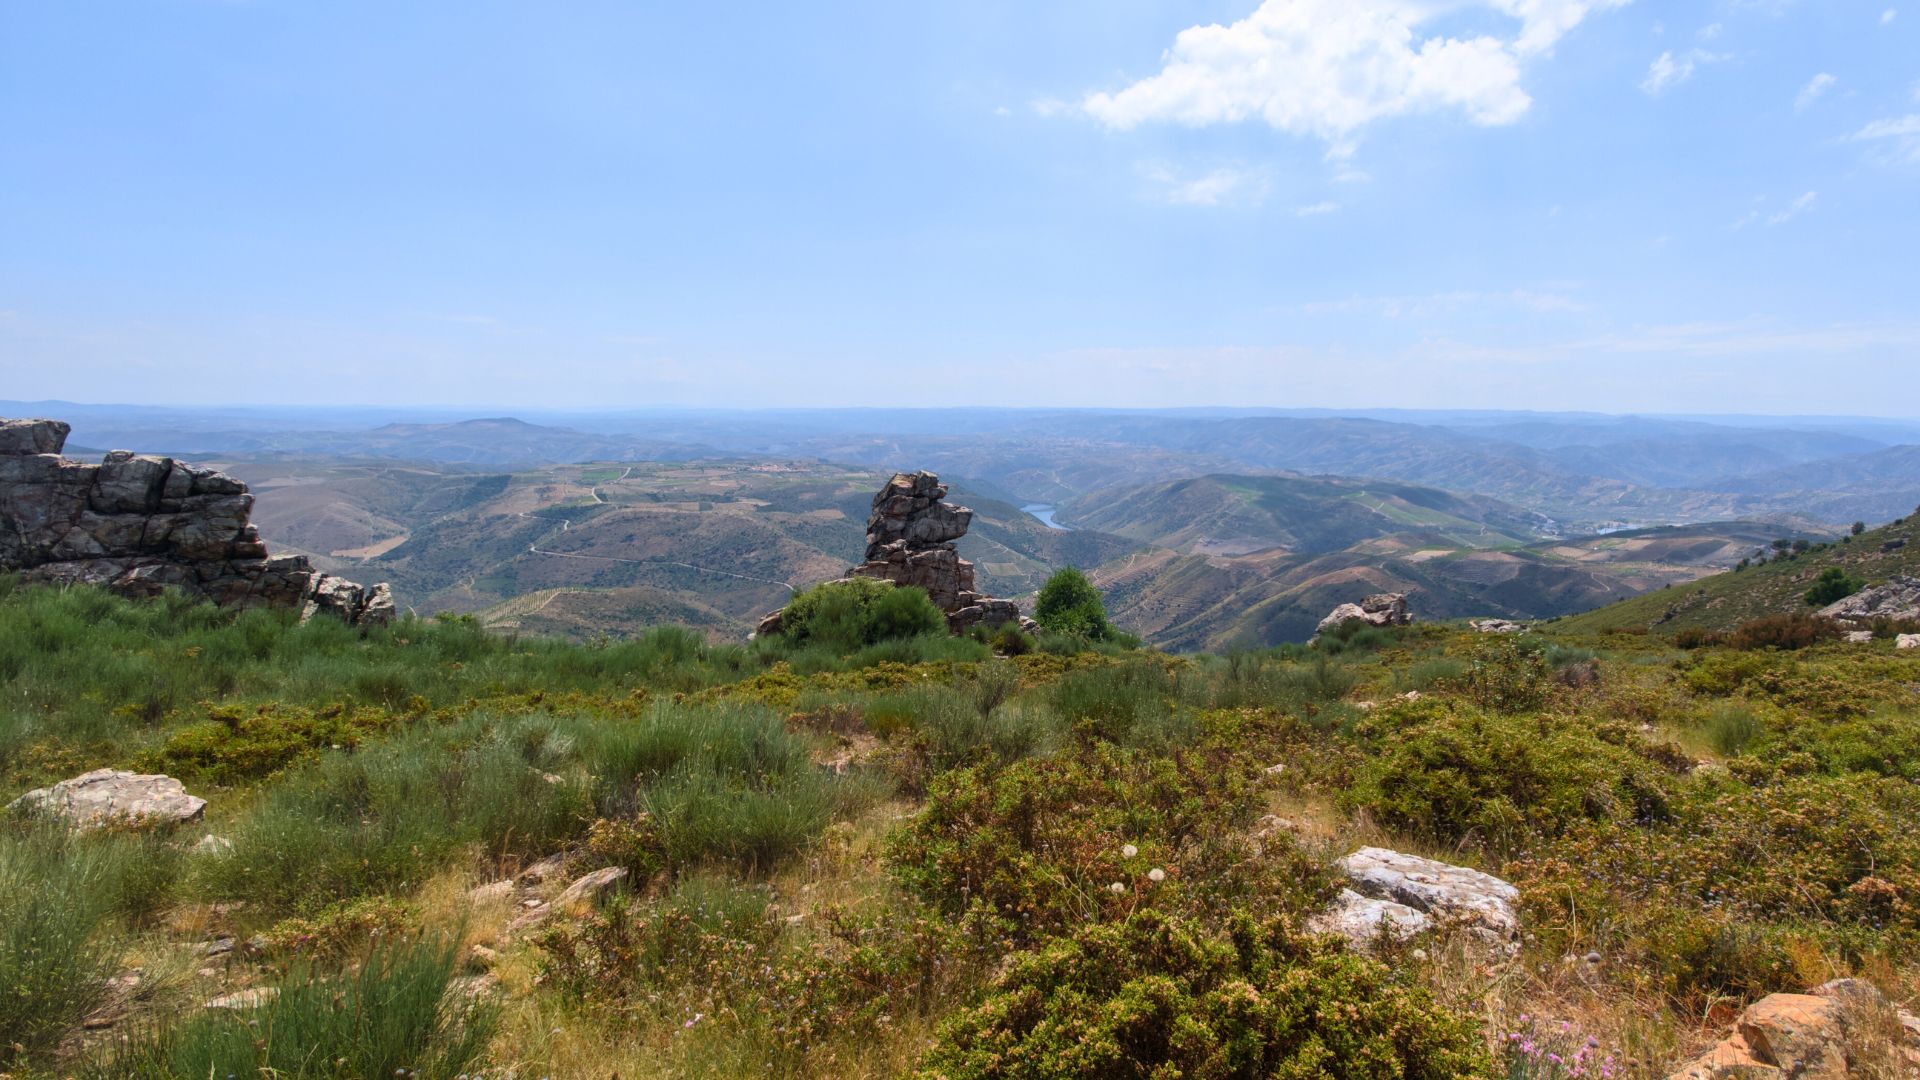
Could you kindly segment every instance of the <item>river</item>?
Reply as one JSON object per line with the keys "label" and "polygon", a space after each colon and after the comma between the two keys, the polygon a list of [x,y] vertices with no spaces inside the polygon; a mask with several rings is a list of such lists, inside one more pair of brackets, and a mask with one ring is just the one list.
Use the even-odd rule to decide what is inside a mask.
{"label": "river", "polygon": [[1068,527],[1058,523],[1054,519],[1055,507],[1051,504],[1036,504],[1025,505],[1021,509],[1050,529],[1058,531],[1073,531]]}

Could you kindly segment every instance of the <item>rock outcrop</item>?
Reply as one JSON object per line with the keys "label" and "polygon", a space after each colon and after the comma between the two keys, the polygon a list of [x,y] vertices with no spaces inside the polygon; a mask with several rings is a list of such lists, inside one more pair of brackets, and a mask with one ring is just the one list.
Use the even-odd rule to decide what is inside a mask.
{"label": "rock outcrop", "polygon": [[[1013,601],[991,597],[977,591],[974,564],[960,557],[954,543],[967,533],[974,511],[944,501],[948,491],[933,473],[895,474],[874,498],[867,525],[865,562],[850,569],[844,579],[870,578],[923,589],[947,618],[951,632],[961,633],[976,625],[995,627],[1012,621],[1030,627]],[[776,612],[763,619],[756,630],[758,637],[779,632],[781,615]]]}
{"label": "rock outcrop", "polygon": [[1367,596],[1359,604],[1348,603],[1339,605],[1317,625],[1316,637],[1349,622],[1357,621],[1378,627],[1410,625],[1413,621],[1406,593],[1383,593]]}
{"label": "rock outcrop", "polygon": [[1484,634],[1505,634],[1524,633],[1529,628],[1523,623],[1502,619],[1483,619],[1472,621],[1470,625],[1476,632]]}
{"label": "rock outcrop", "polygon": [[1877,619],[1906,620],[1920,620],[1920,578],[1900,574],[1880,585],[1867,588],[1821,609],[1820,615],[1843,623],[1863,625]]}
{"label": "rock outcrop", "polygon": [[1401,939],[1443,923],[1460,927],[1492,945],[1505,946],[1517,936],[1519,923],[1515,906],[1520,894],[1513,885],[1487,873],[1381,848],[1365,847],[1339,860],[1336,865],[1349,880],[1331,909],[1314,920],[1314,929],[1341,934],[1360,944],[1382,932]]}
{"label": "rock outcrop", "polygon": [[100,769],[24,794],[7,806],[8,811],[32,811],[58,817],[77,829],[93,829],[116,825],[180,824],[197,820],[203,815],[207,800],[188,794],[181,782],[171,777],[107,769]]}
{"label": "rock outcrop", "polygon": [[270,556],[250,520],[253,499],[244,484],[221,473],[169,458],[115,450],[96,466],[60,457],[70,427],[59,420],[0,420],[0,571],[21,571],[27,581],[102,585],[126,596],[149,597],[170,586],[227,607],[298,608],[304,618],[323,612],[357,625],[388,622],[395,612],[390,590],[383,584],[366,587],[315,570],[304,556]]}
{"label": "rock outcrop", "polygon": [[1823,985],[1806,994],[1772,994],[1750,1005],[1737,1019],[1734,1034],[1674,1074],[1669,1080],[1844,1080],[1856,1076],[1920,1075],[1920,1021],[1896,1009],[1877,988],[1861,980],[1841,979]]}

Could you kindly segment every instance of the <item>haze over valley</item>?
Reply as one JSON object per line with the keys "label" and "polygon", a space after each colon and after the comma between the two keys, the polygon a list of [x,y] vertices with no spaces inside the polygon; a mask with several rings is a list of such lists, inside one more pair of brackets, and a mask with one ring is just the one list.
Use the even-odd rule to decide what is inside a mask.
{"label": "haze over valley", "polygon": [[[860,554],[867,495],[887,472],[925,468],[940,473],[979,519],[960,547],[994,595],[1031,596],[1052,566],[1079,566],[1110,594],[1116,624],[1170,650],[1253,647],[1305,640],[1328,609],[1357,591],[1410,591],[1428,617],[1551,618],[1726,569],[1777,540],[1835,536],[1854,520],[1884,521],[1920,502],[1920,422],[1843,418],[1683,418],[1480,412],[949,410],[664,411],[473,418],[415,410],[190,410],[0,401],[0,412],[74,416],[73,447],[140,447],[215,464],[250,483],[263,538],[339,574],[391,581],[407,609],[474,613],[489,625],[578,636],[623,635],[667,621],[736,639],[793,590],[835,577]],[[1021,509],[1050,504],[1058,530]]]}

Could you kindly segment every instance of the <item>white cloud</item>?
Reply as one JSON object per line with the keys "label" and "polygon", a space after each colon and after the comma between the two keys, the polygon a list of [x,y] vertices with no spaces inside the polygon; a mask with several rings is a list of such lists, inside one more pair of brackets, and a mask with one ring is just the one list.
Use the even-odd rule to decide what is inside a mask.
{"label": "white cloud", "polygon": [[1327,215],[1340,210],[1340,204],[1330,201],[1323,201],[1318,203],[1297,207],[1294,214],[1299,217],[1309,217]]}
{"label": "white cloud", "polygon": [[1897,17],[1898,13],[1896,9],[1890,8],[1884,11],[1880,17],[1880,21],[1881,25],[1889,25],[1893,23]]}
{"label": "white cloud", "polygon": [[1184,176],[1163,164],[1142,167],[1142,174],[1155,185],[1159,196],[1170,204],[1188,206],[1216,206],[1232,204],[1257,205],[1264,200],[1270,185],[1268,177],[1262,171],[1223,166],[1196,176]]}
{"label": "white cloud", "polygon": [[1828,73],[1822,72],[1815,75],[1798,94],[1795,104],[1796,111],[1804,112],[1831,88],[1837,81],[1836,77]]}
{"label": "white cloud", "polygon": [[1715,22],[1702,27],[1698,32],[1699,39],[1705,41],[1715,40],[1723,34],[1724,28],[1723,23]]}
{"label": "white cloud", "polygon": [[1674,87],[1691,79],[1698,67],[1728,59],[1727,55],[1714,53],[1697,48],[1676,56],[1672,51],[1664,52],[1652,62],[1647,75],[1639,87],[1650,96],[1659,96]]}
{"label": "white cloud", "polygon": [[1818,197],[1817,192],[1809,191],[1798,197],[1786,208],[1768,217],[1768,225],[1773,226],[1781,225],[1797,217],[1813,206]]}
{"label": "white cloud", "polygon": [[[1116,91],[1091,93],[1081,103],[1087,114],[1120,131],[1158,120],[1198,126],[1258,119],[1283,132],[1317,137],[1349,149],[1358,132],[1378,119],[1412,113],[1456,111],[1482,126],[1511,124],[1527,111],[1532,101],[1521,85],[1522,64],[1543,57],[1591,12],[1622,6],[1626,0],[1324,0],[1264,0],[1251,15],[1230,25],[1198,25],[1179,32],[1159,72]],[[1519,21],[1511,36],[1450,37],[1422,31],[1425,23],[1464,6],[1487,7]]]}
{"label": "white cloud", "polygon": [[1885,118],[1873,121],[1848,138],[1852,141],[1869,142],[1891,147],[1891,154],[1894,160],[1911,164],[1920,164],[1920,114],[1910,114],[1905,116]]}
{"label": "white cloud", "polygon": [[1851,137],[1855,140],[1869,140],[1920,135],[1920,113],[1902,117],[1881,119],[1870,123]]}
{"label": "white cloud", "polygon": [[1765,196],[1755,199],[1755,208],[1732,224],[1731,228],[1736,231],[1761,222],[1771,227],[1784,224],[1799,216],[1812,207],[1818,199],[1817,192],[1810,191],[1798,197],[1781,210],[1770,213],[1764,210]]}

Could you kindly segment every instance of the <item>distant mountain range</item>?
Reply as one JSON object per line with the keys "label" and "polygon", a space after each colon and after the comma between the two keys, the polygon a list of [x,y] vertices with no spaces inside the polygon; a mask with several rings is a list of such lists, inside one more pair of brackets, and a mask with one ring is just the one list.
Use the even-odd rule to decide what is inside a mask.
{"label": "distant mountain range", "polygon": [[382,458],[514,468],[594,461],[678,461],[732,457],[812,459],[882,469],[932,468],[1010,501],[1071,502],[1110,489],[1218,473],[1280,472],[1388,480],[1495,498],[1551,517],[1569,534],[1609,525],[1762,518],[1842,524],[1881,517],[1920,488],[1920,422],[1846,418],[1684,418],[1476,412],[1205,410],[1148,411],[959,409],[720,412],[689,410],[476,419],[427,410],[194,410],[0,401],[0,415],[59,414],[75,423],[74,446],[136,447],[153,452]]}
{"label": "distant mountain range", "polygon": [[[1920,504],[1920,423],[1852,418],[1655,417],[1459,412],[975,410],[679,411],[473,418],[422,410],[193,410],[0,402],[0,415],[55,415],[76,424],[70,445],[195,456],[234,468],[260,496],[255,518],[269,539],[364,579],[387,577],[417,610],[477,611],[500,624],[573,633],[611,632],[668,616],[731,636],[798,587],[839,573],[859,555],[869,494],[887,471],[936,470],[980,513],[963,547],[995,594],[1030,594],[1053,568],[1079,565],[1107,590],[1118,621],[1169,648],[1218,648],[1304,638],[1330,607],[1374,590],[1411,590],[1425,616],[1559,616],[1713,573],[1778,537],[1831,537],[1851,521],[1883,522]],[[1052,503],[1059,531],[1021,511],[1026,503]]]}

